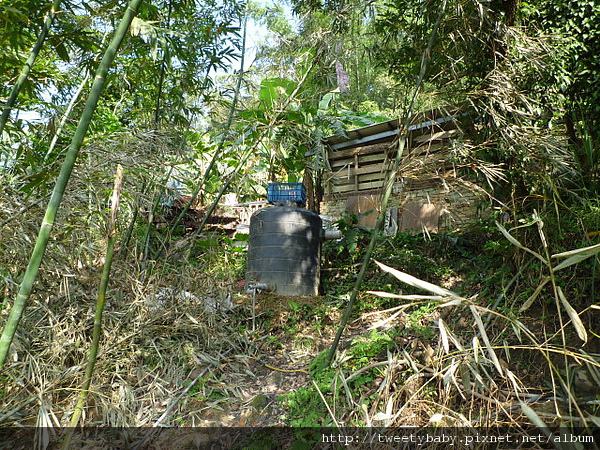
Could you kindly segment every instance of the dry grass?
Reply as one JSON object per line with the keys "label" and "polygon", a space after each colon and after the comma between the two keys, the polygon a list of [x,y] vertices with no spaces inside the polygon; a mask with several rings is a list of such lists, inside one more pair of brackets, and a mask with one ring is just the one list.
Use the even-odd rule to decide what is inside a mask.
{"label": "dry grass", "polygon": [[[86,363],[93,322],[93,313],[102,267],[105,243],[106,201],[114,167],[118,162],[125,166],[125,211],[118,220],[122,235],[126,229],[136,202],[142,213],[149,210],[154,200],[153,183],[165,174],[156,174],[156,167],[164,167],[160,157],[172,144],[166,135],[150,133],[142,136],[119,135],[88,149],[75,171],[56,224],[30,301],[18,330],[2,374],[0,389],[2,393],[0,421],[2,425],[28,426],[44,424],[55,427],[67,425],[76,401]],[[205,301],[209,298],[212,306],[233,294],[207,260],[193,260],[183,271],[172,266],[140,261],[143,250],[138,237],[128,249],[121,249],[113,265],[107,298],[100,352],[83,420],[84,425],[123,426],[150,426],[184,387],[207,367],[210,373],[219,369],[225,354],[230,358],[248,353],[249,339],[242,334],[235,332],[231,314],[207,311]],[[3,306],[0,324],[4,322],[35,240],[45,204],[28,198],[9,183],[3,183],[0,189],[0,297]],[[179,406],[165,423],[172,424],[181,416]],[[169,294],[157,302],[155,296],[165,287],[170,288]],[[182,421],[187,424],[200,420],[198,414]],[[141,190],[143,185],[152,187],[145,196]],[[178,295],[182,291],[193,295]]]}
{"label": "dry grass", "polygon": [[[144,275],[129,264],[118,261],[114,267],[105,315],[101,348],[84,421],[85,425],[122,426],[140,426],[152,424],[157,415],[198,372],[207,367],[218,368],[225,353],[245,354],[249,343],[243,336],[233,331],[231,323],[219,314],[207,313],[203,302],[191,301],[174,294],[171,298],[163,298],[159,307],[154,304],[151,297],[165,280],[151,277],[144,284],[137,281]],[[82,377],[93,324],[92,309],[95,299],[94,272],[82,271],[68,278],[68,285],[62,279],[49,287],[40,284],[20,326],[6,370],[7,378],[3,410],[16,410],[3,423],[35,424],[36,405],[52,412],[61,426],[67,425]],[[205,276],[203,267],[197,267],[178,277],[179,287],[201,298],[214,294],[216,281]],[[90,281],[84,284],[78,277],[82,276]]]}

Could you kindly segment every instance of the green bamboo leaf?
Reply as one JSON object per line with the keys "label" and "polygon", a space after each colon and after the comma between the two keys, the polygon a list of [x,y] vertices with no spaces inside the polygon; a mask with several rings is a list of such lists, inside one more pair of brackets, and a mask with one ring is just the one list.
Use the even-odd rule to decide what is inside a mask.
{"label": "green bamboo leaf", "polygon": [[587,343],[587,332],[578,314],[574,308],[570,305],[565,296],[560,286],[557,286],[557,291],[562,303],[568,314],[573,324],[580,339],[586,343]]}
{"label": "green bamboo leaf", "polygon": [[64,43],[61,43],[57,45],[56,44],[55,49],[62,61],[66,62],[70,62],[70,55],[68,50]]}
{"label": "green bamboo leaf", "polygon": [[259,99],[264,102],[265,106],[269,108],[273,105],[276,94],[274,87],[270,85],[261,85],[259,92]]}
{"label": "green bamboo leaf", "polygon": [[320,111],[326,111],[329,107],[329,105],[335,94],[331,93],[329,93],[324,95],[319,103],[318,107]]}
{"label": "green bamboo leaf", "polygon": [[[42,48],[48,34],[51,28],[57,12],[60,8],[61,0],[55,0],[52,5],[50,10],[46,16],[45,21],[36,42],[33,47],[27,61],[21,70],[18,78],[12,89],[8,99],[3,106],[3,110],[0,116],[0,137],[1,137],[6,123],[9,117],[20,91],[24,85],[35,62]],[[2,364],[0,361],[0,367]]]}

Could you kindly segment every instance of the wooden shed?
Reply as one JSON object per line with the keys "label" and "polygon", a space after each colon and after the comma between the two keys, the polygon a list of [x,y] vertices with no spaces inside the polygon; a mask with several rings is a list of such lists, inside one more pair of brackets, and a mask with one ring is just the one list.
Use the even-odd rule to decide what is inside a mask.
{"label": "wooden shed", "polygon": [[[415,116],[408,130],[404,132],[407,137],[398,175],[394,181],[392,197],[389,204],[386,229],[389,235],[399,230],[425,230],[437,232],[443,229],[456,229],[478,220],[481,210],[489,209],[489,203],[484,191],[475,183],[460,175],[455,163],[457,153],[470,145],[468,115],[462,110],[435,109]],[[324,193],[320,208],[320,213],[334,219],[340,217],[344,211],[359,214],[361,226],[374,226],[381,200],[385,176],[390,169],[398,149],[399,120],[390,120],[350,131],[344,136],[333,136],[326,139],[328,151],[329,173],[324,176]]]}

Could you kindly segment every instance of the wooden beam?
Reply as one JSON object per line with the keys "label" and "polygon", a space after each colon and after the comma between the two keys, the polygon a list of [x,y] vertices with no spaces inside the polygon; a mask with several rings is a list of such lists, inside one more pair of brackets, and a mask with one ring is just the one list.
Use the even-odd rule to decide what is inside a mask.
{"label": "wooden beam", "polygon": [[390,145],[387,141],[386,143],[374,144],[367,146],[363,146],[357,147],[350,149],[330,152],[329,157],[330,160],[336,160],[348,157],[351,157],[357,154],[364,155],[381,152],[385,153],[388,149]]}
{"label": "wooden beam", "polygon": [[391,140],[398,132],[398,130],[393,130],[391,131],[387,131],[368,136],[360,137],[336,144],[332,144],[331,148],[335,150],[340,150],[345,148],[359,146],[363,146],[377,141],[386,139]]}
{"label": "wooden beam", "polygon": [[361,193],[361,194],[365,191],[371,189],[379,189],[383,187],[383,180],[380,181],[366,182],[359,183],[358,190],[356,190],[354,184],[342,185],[334,185],[332,188],[332,193],[350,192]]}
{"label": "wooden beam", "polygon": [[413,141],[413,145],[438,140],[448,139],[459,134],[460,130],[455,128],[450,130],[442,131],[429,134],[425,134],[414,138]]}
{"label": "wooden beam", "polygon": [[343,173],[345,178],[349,176],[352,177],[356,175],[372,174],[377,173],[384,173],[388,171],[383,168],[380,162],[379,164],[372,164],[360,166],[358,169],[352,168],[348,171],[342,169],[339,173]]}
{"label": "wooden beam", "polygon": [[[361,165],[368,163],[380,162],[384,162],[386,158],[386,154],[377,153],[370,155],[359,155],[359,165],[363,166]],[[329,163],[333,170],[333,168],[348,166],[354,166],[354,158],[345,158],[347,159],[332,161]]]}

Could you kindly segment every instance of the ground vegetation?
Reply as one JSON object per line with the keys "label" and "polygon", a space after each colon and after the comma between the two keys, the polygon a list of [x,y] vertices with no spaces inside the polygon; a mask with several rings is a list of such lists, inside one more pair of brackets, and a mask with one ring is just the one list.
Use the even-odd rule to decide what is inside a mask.
{"label": "ground vegetation", "polygon": [[[0,426],[38,426],[31,438],[42,449],[52,440],[68,445],[60,429],[69,426],[146,426],[149,432],[133,437],[121,436],[127,446],[161,442],[150,426],[372,426],[553,428],[562,427],[587,436],[599,427],[600,343],[598,324],[600,229],[597,86],[599,5],[598,1],[404,1],[303,0],[265,5],[241,1],[131,2],[48,2],[0,1],[0,98],[5,114],[1,125],[0,182]],[[478,178],[486,192],[488,216],[466,229],[390,236],[358,226],[358,216],[346,215],[335,222],[343,238],[322,245],[322,296],[306,298],[261,294],[254,298],[245,290],[245,236],[226,226],[233,220],[222,199],[231,194],[242,204],[264,199],[267,182],[305,182],[310,208],[318,209],[329,166],[323,138],[387,119],[407,120],[420,111],[458,106],[464,109],[474,140],[454,142],[452,159],[466,179]],[[269,37],[249,64],[248,29],[258,22]],[[315,437],[298,432],[289,439],[294,448],[311,448]],[[406,161],[395,168],[425,178],[426,170]],[[183,447],[199,440],[199,436],[176,436]],[[123,169],[120,189],[113,188],[118,166]],[[256,446],[279,444],[259,435]]]}

